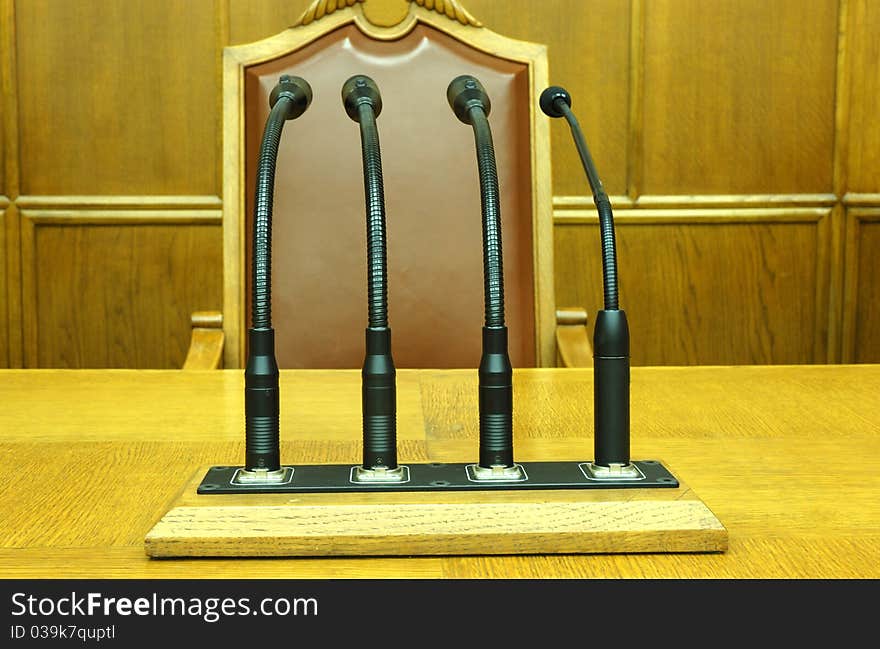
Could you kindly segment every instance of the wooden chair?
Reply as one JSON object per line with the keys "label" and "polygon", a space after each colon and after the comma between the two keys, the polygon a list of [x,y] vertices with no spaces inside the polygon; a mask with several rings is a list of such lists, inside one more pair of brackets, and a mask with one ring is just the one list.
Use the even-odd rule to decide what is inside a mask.
{"label": "wooden chair", "polygon": [[224,194],[224,302],[222,314],[199,314],[194,320],[193,345],[184,368],[243,367],[249,314],[251,225],[257,152],[269,109],[268,95],[283,73],[303,77],[313,88],[313,101],[305,114],[285,126],[278,157],[273,218],[272,311],[278,361],[281,368],[361,368],[366,320],[366,233],[360,143],[357,124],[345,116],[340,93],[343,82],[356,73],[373,77],[382,93],[383,108],[378,120],[385,185],[388,251],[389,323],[393,333],[393,354],[398,368],[473,368],[479,362],[483,306],[480,197],[472,130],[454,117],[446,101],[446,86],[458,74],[472,74],[482,81],[492,101],[491,122],[499,174],[506,309],[511,362],[516,367],[592,365],[584,309],[556,309],[554,291],[552,200],[548,118],[539,111],[538,96],[548,84],[546,46],[506,38],[484,28],[457,2],[446,0],[317,0],[293,27],[263,41],[225,48],[223,58]]}

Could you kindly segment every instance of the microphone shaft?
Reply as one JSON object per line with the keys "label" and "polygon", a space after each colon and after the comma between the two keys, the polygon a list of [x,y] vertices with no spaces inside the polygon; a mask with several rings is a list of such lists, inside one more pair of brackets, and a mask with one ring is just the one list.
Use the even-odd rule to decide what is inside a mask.
{"label": "microphone shaft", "polygon": [[391,352],[391,332],[388,326],[387,299],[387,254],[385,210],[380,146],[374,108],[366,102],[358,105],[358,119],[361,136],[367,230],[369,325],[365,333],[366,351],[362,374],[363,458],[363,468],[370,469],[376,467],[397,468],[396,419],[396,372]]}
{"label": "microphone shaft", "polygon": [[489,123],[483,108],[474,105],[469,112],[475,140],[481,192],[483,239],[485,320],[482,339],[482,355],[479,370],[479,410],[480,436],[479,465],[484,468],[495,466],[514,466],[512,413],[513,404],[512,368],[508,353],[508,336],[505,324],[502,250],[498,180],[494,149]]}
{"label": "microphone shaft", "polygon": [[279,372],[275,357],[274,336],[271,320],[271,230],[275,173],[278,151],[282,130],[292,104],[288,97],[281,96],[272,108],[265,127],[259,157],[256,183],[252,279],[253,284],[252,327],[248,333],[248,357],[245,375],[246,470],[262,469],[275,471],[280,469]]}
{"label": "microphone shaft", "polygon": [[621,310],[599,310],[597,317],[594,333],[594,463],[604,466],[615,464],[628,465],[630,461],[630,380],[629,331],[625,312]]}

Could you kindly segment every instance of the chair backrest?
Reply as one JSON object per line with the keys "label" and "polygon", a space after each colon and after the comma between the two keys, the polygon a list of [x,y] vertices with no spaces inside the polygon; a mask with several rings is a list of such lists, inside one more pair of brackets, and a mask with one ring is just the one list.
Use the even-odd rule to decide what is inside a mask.
{"label": "chair backrest", "polygon": [[367,322],[366,227],[359,127],[344,114],[340,87],[353,74],[367,74],[377,82],[384,104],[377,121],[381,145],[387,220],[389,318],[397,367],[475,367],[480,357],[483,297],[480,195],[472,129],[455,118],[446,101],[446,85],[459,74],[472,74],[483,83],[493,104],[490,116],[499,174],[506,308],[511,360],[515,368],[555,364],[552,224],[549,127],[536,102],[547,81],[546,47],[509,39],[481,27],[457,2],[384,4],[376,0],[318,0],[306,12],[298,25],[263,41],[224,49],[224,295],[225,367],[241,367],[245,356],[246,332],[250,323],[251,241],[255,177],[259,146],[269,109],[268,96],[282,74],[301,76],[313,87],[313,101],[304,115],[285,125],[277,162],[272,233],[272,312],[278,362],[282,368],[360,368],[364,354],[364,330]]}

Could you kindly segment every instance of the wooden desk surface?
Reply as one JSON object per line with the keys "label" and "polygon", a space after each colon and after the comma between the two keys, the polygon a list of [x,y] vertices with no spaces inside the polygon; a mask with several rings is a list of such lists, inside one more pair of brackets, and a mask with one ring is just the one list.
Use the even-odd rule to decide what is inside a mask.
{"label": "wooden desk surface", "polygon": [[[143,539],[199,465],[242,463],[244,453],[242,372],[238,370],[203,372],[117,370],[2,370],[0,380],[0,577],[93,578],[133,577],[436,578],[508,577],[879,578],[880,562],[880,365],[844,366],[632,368],[632,458],[659,458],[700,496],[729,530],[729,552],[712,554],[292,559],[149,559],[144,552]],[[282,461],[292,463],[358,463],[360,456],[360,377],[358,371],[283,371],[282,376]],[[398,379],[400,461],[472,461],[477,454],[477,396],[475,371],[399,370]],[[515,447],[518,460],[592,458],[592,370],[515,370]]]}

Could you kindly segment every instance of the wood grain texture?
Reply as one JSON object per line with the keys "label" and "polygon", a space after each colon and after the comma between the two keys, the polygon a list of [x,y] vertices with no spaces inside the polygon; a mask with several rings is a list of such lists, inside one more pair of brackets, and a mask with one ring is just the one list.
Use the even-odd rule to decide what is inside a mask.
{"label": "wood grain texture", "polygon": [[[854,358],[856,319],[875,330],[873,305],[845,301],[877,294],[872,267],[856,272],[869,258],[848,256],[852,248],[843,230],[847,215],[839,205],[879,207],[880,128],[873,114],[878,87],[880,9],[871,0],[814,0],[807,11],[799,0],[725,0],[709,3],[693,0],[564,0],[539,6],[526,0],[463,0],[462,5],[491,31],[549,46],[549,82],[567,87],[603,178],[618,206],[636,209],[711,208],[723,217],[727,210],[748,207],[831,207],[827,263],[828,285],[803,294],[804,310],[817,310],[788,343],[794,319],[774,331],[773,353],[767,354],[767,315],[744,302],[750,291],[736,287],[726,296],[735,328],[711,334],[723,350],[696,343],[653,348],[653,361],[677,364],[733,359],[737,362],[810,362]],[[198,0],[188,3],[103,1],[0,0],[0,194],[12,201],[5,214],[6,317],[0,325],[0,365],[22,366],[33,314],[22,306],[21,237],[19,211],[33,209],[218,209],[222,190],[222,99],[220,91],[221,47],[268,38],[293,25],[310,0]],[[557,303],[592,294],[599,275],[581,265],[595,261],[593,239],[565,228],[555,246]],[[592,211],[589,192],[565,123],[551,120],[554,207]],[[114,347],[105,329],[80,319],[51,346],[65,349],[71,337],[95,348]],[[144,232],[137,273],[165,271],[164,238],[151,241]],[[159,368],[170,364],[165,349],[140,334],[132,339],[139,363]],[[54,79],[65,79],[64,118],[53,107]],[[187,301],[184,277],[167,283],[175,302]],[[90,277],[96,291],[112,291],[113,277],[97,272]],[[652,308],[650,327],[669,316],[668,299],[655,299],[665,315]],[[714,292],[713,275],[694,279],[701,295]],[[652,257],[669,239],[649,242]],[[223,300],[184,308],[221,308]],[[211,271],[218,277],[225,268],[218,257]],[[633,269],[623,265],[620,271],[634,282]],[[709,319],[730,322],[726,311]],[[760,272],[750,268],[750,287]]]}
{"label": "wood grain texture", "polygon": [[[216,224],[217,214],[161,213],[26,211],[22,212],[22,262],[25,362],[30,367],[182,367],[190,338],[190,315],[193,310],[210,308],[221,301],[221,279],[214,270],[220,266],[220,228]],[[191,224],[174,224],[175,216]]]}
{"label": "wood grain texture", "polygon": [[191,318],[192,330],[190,343],[182,369],[189,370],[213,370],[221,368],[222,364],[225,337],[222,327],[222,312],[216,311],[198,311],[193,313]]}
{"label": "wood grain texture", "polygon": [[191,333],[191,338],[182,369],[187,370],[214,370],[222,367],[223,350],[225,337],[222,329],[217,329],[194,327]]}
{"label": "wood grain texture", "polygon": [[17,129],[16,102],[17,93],[14,83],[14,8],[11,0],[0,0],[0,196],[10,194],[7,181],[12,167],[17,165],[11,150],[7,149],[7,138]]}
{"label": "wood grain texture", "polygon": [[848,95],[840,99],[849,109],[848,127],[845,134],[847,146],[846,155],[846,191],[859,192],[880,192],[880,179],[877,174],[880,169],[880,126],[876,118],[876,99],[880,93],[880,11],[880,6],[869,0],[848,0],[847,43],[848,66],[846,71],[849,76]]}
{"label": "wood grain texture", "polygon": [[19,368],[23,366],[22,325],[21,311],[22,303],[21,278],[20,219],[18,210],[14,203],[5,208],[4,225],[5,237],[6,313],[7,319],[5,323],[7,334],[7,356],[8,366],[12,368]]}
{"label": "wood grain texture", "polygon": [[13,0],[0,0],[0,194],[15,200],[19,193],[20,164],[19,155],[19,140],[18,79],[16,49],[15,8]]}
{"label": "wood grain texture", "polygon": [[[615,216],[622,309],[627,310],[631,331],[632,362],[641,365],[686,364],[757,364],[823,362],[827,348],[828,268],[830,208],[793,208],[786,210],[618,210]],[[559,303],[581,304],[592,314],[602,307],[601,250],[597,221],[591,212],[564,211],[556,214],[556,290]]]}
{"label": "wood grain texture", "polygon": [[155,557],[250,556],[371,556],[671,552],[719,552],[727,548],[727,530],[684,483],[675,489],[569,490],[470,493],[300,494],[233,496],[200,496],[194,494],[208,466],[203,468],[145,538],[146,554]]}
{"label": "wood grain texture", "polygon": [[9,346],[9,332],[10,315],[8,306],[9,302],[10,287],[8,283],[7,238],[7,215],[11,211],[4,199],[0,198],[0,296],[4,297],[0,305],[0,368],[10,367]]}
{"label": "wood grain texture", "polygon": [[837,0],[815,0],[806,12],[801,0],[780,0],[770,3],[759,0],[722,0],[710,3],[693,0],[654,0],[645,4],[643,163],[644,194],[760,193],[813,193],[830,191],[832,183],[832,156],[834,136],[834,103],[837,42]]}
{"label": "wood grain texture", "polygon": [[229,40],[228,45],[237,45],[254,42],[273,36],[294,25],[311,3],[311,0],[265,0],[261,2],[253,2],[249,0],[228,0],[229,14]]}
{"label": "wood grain texture", "polygon": [[[245,109],[251,103],[247,90],[252,87],[245,79],[250,69],[266,61],[275,61],[311,46],[329,34],[354,22],[358,30],[375,41],[394,40],[410,32],[416,23],[451,37],[450,46],[464,44],[475,52],[525,65],[528,94],[533,96],[548,83],[546,49],[543,45],[515,40],[486,29],[466,26],[441,14],[415,6],[410,8],[409,20],[390,28],[367,24],[353,11],[336,11],[306,25],[287,30],[261,41],[224,49],[224,181],[224,330],[226,337],[224,367],[241,367],[244,361],[247,248],[248,221],[253,211],[247,207],[247,146],[244,123],[252,111]],[[551,366],[555,363],[553,253],[551,170],[549,164],[549,123],[532,104],[517,120],[528,133],[522,140],[528,143],[528,165],[518,177],[530,186],[529,198],[523,205],[523,217],[531,226],[531,253],[533,291],[524,298],[534,304],[534,363],[539,366]]]}
{"label": "wood grain texture", "polygon": [[843,362],[871,363],[880,361],[880,265],[876,262],[880,255],[880,208],[849,208],[847,212],[846,262],[843,308]]}
{"label": "wood grain texture", "polygon": [[[214,34],[214,0],[195,0],[183,3],[166,0],[137,4],[123,0],[88,0],[73,3],[62,0],[37,0],[15,4],[16,36],[19,83],[19,129],[22,149],[21,192],[27,194],[218,194],[216,133],[220,119],[215,110],[219,84],[216,65],[219,54]],[[62,79],[64,84],[63,120],[57,117],[57,93]]]}
{"label": "wood grain texture", "polygon": [[[143,552],[143,538],[203,464],[240,462],[243,455],[243,374],[237,370],[206,372],[102,370],[0,370],[0,431],[0,577],[247,577],[257,566],[281,577],[515,577],[880,578],[880,511],[876,508],[880,462],[880,365],[816,366],[632,368],[632,448],[635,459],[658,457],[695,491],[729,531],[729,549],[723,554],[544,555],[420,558],[220,560],[149,560]],[[282,371],[282,458],[292,462],[355,462],[359,456],[359,374],[355,371],[300,371]],[[589,458],[592,450],[592,370],[515,370],[515,438],[519,460]],[[476,428],[460,430],[476,413],[475,371],[399,371],[399,411],[408,432],[399,449],[403,461],[467,461],[477,452]],[[859,472],[844,463],[825,462],[828,457],[860,457]],[[46,479],[25,483],[15,477],[37,472]],[[71,467],[76,467],[78,480],[70,480]]]}
{"label": "wood grain texture", "polygon": [[[608,0],[590,1],[588,9],[581,0],[559,0],[538,6],[528,0],[513,0],[501,3],[490,0],[468,0],[464,5],[489,29],[517,39],[547,44],[551,84],[565,87],[572,95],[573,105],[606,189],[611,193],[627,193],[627,151],[629,96],[630,37],[630,4],[628,0]],[[552,120],[550,128],[553,171],[553,194],[558,195],[589,195],[589,188],[568,128],[564,120]]]}
{"label": "wood grain texture", "polygon": [[559,367],[592,367],[593,363],[592,353],[591,334],[586,325],[576,325],[559,324],[556,330],[556,338]]}

